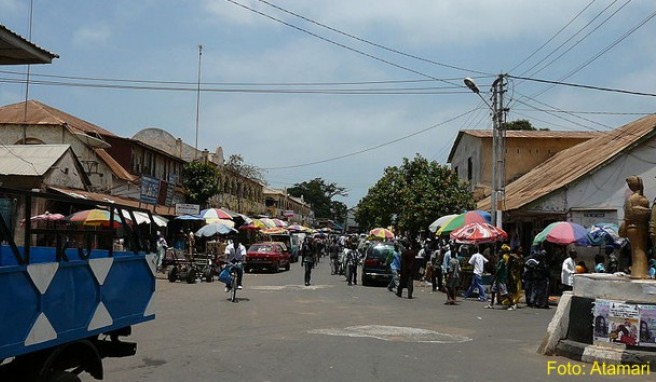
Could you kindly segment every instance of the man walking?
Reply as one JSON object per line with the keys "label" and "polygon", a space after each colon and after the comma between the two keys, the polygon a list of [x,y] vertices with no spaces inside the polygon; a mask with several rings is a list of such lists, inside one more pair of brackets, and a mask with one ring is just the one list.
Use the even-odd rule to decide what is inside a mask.
{"label": "man walking", "polygon": [[302,246],[301,251],[302,260],[301,262],[301,266],[304,267],[304,278],[305,286],[309,286],[311,281],[311,272],[314,267],[315,257],[315,252],[312,246],[308,237],[306,237]]}
{"label": "man walking", "polygon": [[569,257],[563,261],[561,271],[561,282],[563,291],[571,291],[573,288],[574,279],[574,275],[576,272],[576,263],[577,253],[573,250],[569,250]]}
{"label": "man walking", "polygon": [[405,248],[401,256],[400,280],[399,282],[396,293],[398,297],[402,297],[402,292],[403,288],[408,288],[408,299],[412,299],[414,284],[414,261],[415,259],[414,242],[406,241],[401,244]]}
{"label": "man walking", "polygon": [[469,260],[469,264],[473,266],[473,274],[471,284],[469,288],[463,295],[464,299],[469,298],[474,290],[477,290],[478,294],[478,300],[483,302],[487,300],[484,288],[482,284],[482,275],[484,270],[484,266],[488,261],[479,251],[478,245],[477,250],[475,254],[471,256]]}
{"label": "man walking", "polygon": [[399,287],[399,278],[400,278],[399,274],[401,265],[400,254],[400,250],[398,244],[394,244],[394,251],[389,259],[386,260],[387,264],[392,275],[392,277],[388,286],[388,291],[392,292]]}
{"label": "man walking", "polygon": [[347,266],[346,275],[349,286],[353,285],[357,285],[357,268],[359,260],[359,254],[357,250],[355,244],[350,244],[348,250],[346,257],[346,262]]}

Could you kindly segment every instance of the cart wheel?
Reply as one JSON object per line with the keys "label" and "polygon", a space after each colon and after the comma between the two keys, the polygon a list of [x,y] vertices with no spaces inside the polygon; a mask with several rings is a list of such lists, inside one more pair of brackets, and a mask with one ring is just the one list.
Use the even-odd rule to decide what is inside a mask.
{"label": "cart wheel", "polygon": [[186,282],[190,284],[191,284],[196,282],[196,277],[197,273],[195,269],[191,268],[193,269],[189,269],[186,276]]}
{"label": "cart wheel", "polygon": [[176,282],[178,278],[178,271],[177,267],[173,266],[169,271],[167,275],[169,282]]}
{"label": "cart wheel", "polygon": [[208,283],[213,281],[213,278],[211,270],[209,270],[204,273],[204,275],[205,281],[208,282]]}

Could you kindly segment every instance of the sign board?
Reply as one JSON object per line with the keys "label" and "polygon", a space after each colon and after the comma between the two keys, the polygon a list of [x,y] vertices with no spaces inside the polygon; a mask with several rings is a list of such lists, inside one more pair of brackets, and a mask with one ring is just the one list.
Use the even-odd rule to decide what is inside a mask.
{"label": "sign board", "polygon": [[605,300],[597,299],[594,304],[593,313],[593,339],[596,341],[611,342],[617,342],[633,346],[656,347],[656,305],[627,303],[622,301]]}
{"label": "sign board", "polygon": [[189,215],[196,215],[200,213],[200,206],[196,204],[191,204],[179,203],[175,205],[175,212],[176,216]]}
{"label": "sign board", "polygon": [[145,176],[142,176],[141,180],[140,201],[149,204],[157,204],[159,195],[160,187],[160,181],[157,179]]}
{"label": "sign board", "polygon": [[283,212],[283,216],[288,217],[294,217],[295,215],[294,211],[292,210],[286,210]]}

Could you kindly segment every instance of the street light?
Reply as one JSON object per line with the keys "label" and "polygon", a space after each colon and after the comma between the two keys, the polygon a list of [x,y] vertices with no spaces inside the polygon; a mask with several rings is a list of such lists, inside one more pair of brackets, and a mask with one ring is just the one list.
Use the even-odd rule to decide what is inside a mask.
{"label": "street light", "polygon": [[[488,108],[492,111],[493,115],[492,169],[491,190],[491,220],[497,227],[502,228],[502,211],[497,211],[498,204],[497,200],[499,191],[502,193],[502,187],[499,187],[499,183],[503,183],[503,150],[503,137],[500,133],[500,112],[496,108],[497,104],[496,99],[496,91],[495,89],[494,107],[480,94],[480,90],[472,78],[466,77],[464,80],[465,85],[474,93],[478,95]],[[497,84],[504,82],[499,80],[503,78],[500,76],[493,85],[496,90]]]}

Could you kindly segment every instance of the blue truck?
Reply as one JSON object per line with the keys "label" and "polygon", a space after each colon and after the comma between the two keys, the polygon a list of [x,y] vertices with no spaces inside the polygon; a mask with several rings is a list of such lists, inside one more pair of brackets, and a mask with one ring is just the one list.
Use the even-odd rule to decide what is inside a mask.
{"label": "blue truck", "polygon": [[[150,212],[113,203],[77,199],[66,195],[0,188],[0,381],[42,381],[47,382],[80,381],[79,375],[85,372],[97,379],[103,379],[103,358],[132,356],[136,353],[136,343],[122,341],[122,337],[130,335],[132,326],[155,319],[152,307],[155,289],[154,223]],[[49,219],[42,212],[47,210],[67,213],[95,209],[109,213],[108,221],[74,222],[64,219]],[[152,224],[133,224],[135,211],[148,212]]]}

